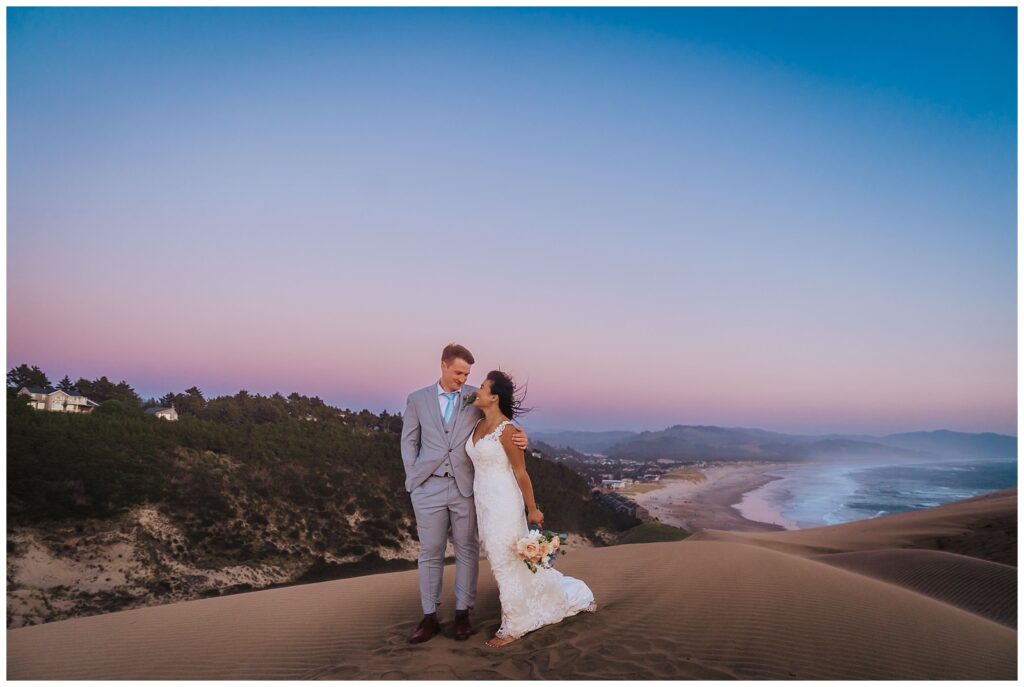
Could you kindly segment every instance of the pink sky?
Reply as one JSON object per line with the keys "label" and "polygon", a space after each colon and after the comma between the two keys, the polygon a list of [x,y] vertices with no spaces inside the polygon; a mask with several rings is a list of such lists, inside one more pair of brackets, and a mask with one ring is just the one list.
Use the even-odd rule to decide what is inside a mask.
{"label": "pink sky", "polygon": [[1017,173],[1016,8],[969,8],[603,9],[152,9],[11,8],[8,29],[7,362],[40,365],[56,383],[63,375],[125,379],[146,397],[197,385],[209,395],[299,391],[342,406],[400,411],[408,392],[436,380],[439,351],[449,341],[461,341],[478,355],[471,382],[498,365],[529,385],[527,426],[578,429],[660,429],[676,423],[751,427],[803,433],[951,430],[1017,434]]}

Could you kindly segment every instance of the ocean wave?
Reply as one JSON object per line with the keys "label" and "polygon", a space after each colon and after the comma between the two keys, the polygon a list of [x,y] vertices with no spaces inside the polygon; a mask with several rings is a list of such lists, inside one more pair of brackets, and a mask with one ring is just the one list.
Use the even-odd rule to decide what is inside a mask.
{"label": "ocean wave", "polygon": [[762,487],[758,495],[783,516],[803,528],[834,524],[933,507],[999,489],[1015,486],[1017,482],[1016,462],[993,461],[969,464],[889,465],[878,466],[809,464],[779,471],[782,478]]}

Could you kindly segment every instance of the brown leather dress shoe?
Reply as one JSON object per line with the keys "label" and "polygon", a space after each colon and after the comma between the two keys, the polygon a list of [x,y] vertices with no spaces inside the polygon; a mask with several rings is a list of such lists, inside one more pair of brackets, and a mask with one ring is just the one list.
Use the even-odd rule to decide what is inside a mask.
{"label": "brown leather dress shoe", "polygon": [[465,640],[469,638],[472,633],[472,630],[468,612],[464,613],[457,613],[455,617],[453,635],[456,640]]}
{"label": "brown leather dress shoe", "polygon": [[424,616],[416,629],[409,638],[409,643],[417,643],[426,642],[439,632],[439,624],[435,616]]}

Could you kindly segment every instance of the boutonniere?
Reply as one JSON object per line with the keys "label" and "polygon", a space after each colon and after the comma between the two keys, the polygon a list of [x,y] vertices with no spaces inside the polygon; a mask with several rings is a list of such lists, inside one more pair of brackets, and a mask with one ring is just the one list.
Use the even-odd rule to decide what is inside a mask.
{"label": "boutonniere", "polygon": [[474,403],[477,397],[477,392],[472,392],[463,397],[463,409]]}

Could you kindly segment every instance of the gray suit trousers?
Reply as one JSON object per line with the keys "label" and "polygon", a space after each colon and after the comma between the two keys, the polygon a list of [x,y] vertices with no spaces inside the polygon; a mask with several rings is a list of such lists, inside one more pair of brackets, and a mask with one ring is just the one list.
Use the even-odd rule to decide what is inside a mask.
{"label": "gray suit trousers", "polygon": [[479,562],[479,545],[476,510],[473,498],[461,495],[454,478],[431,476],[411,491],[410,496],[415,513],[421,552],[418,561],[421,602],[424,614],[435,612],[441,600],[445,550],[450,526],[456,561],[455,588],[456,610],[473,608],[476,593]]}

